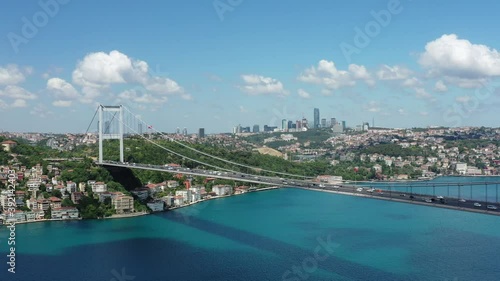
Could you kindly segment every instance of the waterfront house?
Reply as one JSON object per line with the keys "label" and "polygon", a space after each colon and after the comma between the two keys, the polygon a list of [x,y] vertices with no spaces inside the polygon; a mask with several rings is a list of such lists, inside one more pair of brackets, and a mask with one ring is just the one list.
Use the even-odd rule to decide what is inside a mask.
{"label": "waterfront house", "polygon": [[50,207],[53,209],[57,208],[61,208],[61,204],[62,200],[59,198],[55,197],[51,197],[49,198],[50,202]]}
{"label": "waterfront house", "polygon": [[228,185],[214,185],[212,188],[212,192],[213,192],[218,196],[230,195],[233,193],[233,189],[232,186]]}
{"label": "waterfront house", "polygon": [[165,196],[160,199],[165,203],[165,206],[169,207],[174,205],[174,197],[169,195],[170,196]]}
{"label": "waterfront house", "polygon": [[79,216],[79,212],[77,208],[75,207],[62,207],[58,208],[52,209],[51,214],[51,218],[54,219],[77,219]]}
{"label": "waterfront house", "polygon": [[36,200],[38,208],[40,208],[44,211],[47,211],[49,208],[51,204],[51,201],[50,201],[46,199],[38,199],[40,200]]}
{"label": "waterfront house", "polygon": [[180,206],[184,204],[184,197],[180,195],[179,196],[175,196],[174,199],[174,205],[176,206]]}
{"label": "waterfront house", "polygon": [[40,209],[36,209],[28,212],[25,212],[26,217],[26,221],[34,221],[44,219],[44,215],[45,215],[44,211]]}
{"label": "waterfront house", "polygon": [[165,203],[163,201],[159,200],[155,201],[149,202],[147,204],[147,207],[151,209],[154,212],[163,211]]}
{"label": "waterfront house", "polygon": [[178,196],[182,196],[182,203],[187,203],[191,202],[192,197],[192,193],[191,190],[180,190],[175,192],[176,197]]}
{"label": "waterfront house", "polygon": [[134,211],[134,201],[133,197],[124,195],[119,195],[121,196],[112,197],[112,205],[116,211],[117,214],[125,213],[129,213]]}
{"label": "waterfront house", "polygon": [[[16,223],[24,222],[26,221],[26,217],[25,212],[20,210],[16,210],[14,213],[14,214],[13,218]],[[7,221],[9,221],[8,218]]]}

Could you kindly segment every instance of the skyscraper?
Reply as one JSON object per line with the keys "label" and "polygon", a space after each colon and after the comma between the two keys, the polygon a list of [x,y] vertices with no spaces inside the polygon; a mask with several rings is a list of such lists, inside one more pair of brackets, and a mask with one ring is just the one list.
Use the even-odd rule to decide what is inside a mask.
{"label": "skyscraper", "polygon": [[324,128],[326,127],[326,118],[322,118],[321,121],[321,127]]}
{"label": "skyscraper", "polygon": [[143,125],[144,124],[140,123],[138,125],[138,134],[142,135],[143,133]]}
{"label": "skyscraper", "polygon": [[183,130],[183,135],[186,136],[187,136],[188,132],[187,133],[187,129],[185,126]]}
{"label": "skyscraper", "polygon": [[281,127],[282,131],[287,131],[288,127],[288,124],[286,119],[282,119],[282,123]]}
{"label": "skyscraper", "polygon": [[336,118],[331,118],[331,123],[330,125],[332,128],[335,124],[336,126],[337,120],[336,122]]}
{"label": "skyscraper", "polygon": [[260,131],[259,126],[260,125],[254,125],[253,128],[253,133],[258,133]]}
{"label": "skyscraper", "polygon": [[205,132],[204,128],[199,128],[199,135],[198,133],[199,138],[204,138],[205,136]]}
{"label": "skyscraper", "polygon": [[313,124],[313,128],[319,128],[320,124],[320,117],[319,108],[314,108],[314,115]]}

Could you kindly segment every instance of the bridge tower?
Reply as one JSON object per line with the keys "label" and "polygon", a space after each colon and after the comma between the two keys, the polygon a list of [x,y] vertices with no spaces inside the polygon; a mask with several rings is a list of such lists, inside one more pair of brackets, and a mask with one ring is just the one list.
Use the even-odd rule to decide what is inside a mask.
{"label": "bridge tower", "polygon": [[[98,126],[99,136],[99,163],[103,163],[103,140],[108,139],[120,139],[120,162],[124,162],[124,152],[123,137],[124,133],[123,114],[123,105],[115,106],[109,106],[99,105],[99,122]],[[113,120],[118,112],[118,133],[112,132],[107,128],[103,131],[103,125],[105,121],[103,118],[104,112],[115,112]],[[111,122],[111,121],[106,120],[106,123]]]}

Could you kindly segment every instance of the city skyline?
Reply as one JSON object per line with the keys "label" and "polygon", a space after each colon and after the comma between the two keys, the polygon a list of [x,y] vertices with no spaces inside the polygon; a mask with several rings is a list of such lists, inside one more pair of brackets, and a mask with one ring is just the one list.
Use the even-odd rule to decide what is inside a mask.
{"label": "city skyline", "polygon": [[[174,132],[177,127],[190,129],[193,133],[200,128],[205,128],[204,134],[229,132],[237,124],[281,126],[282,119],[295,121],[304,116],[311,124],[314,120],[313,109],[319,108],[321,119],[337,118],[353,126],[376,119],[378,126],[403,128],[437,126],[497,126],[493,115],[500,102],[498,79],[500,75],[500,40],[496,35],[496,27],[500,22],[495,13],[500,7],[500,3],[486,2],[482,5],[459,0],[453,6],[425,1],[362,1],[351,3],[322,2],[316,5],[298,1],[284,5],[278,1],[242,1],[233,5],[226,1],[202,2],[196,5],[180,2],[152,2],[142,5],[127,1],[121,2],[120,13],[116,13],[116,3],[44,0],[19,2],[11,1],[2,4],[8,12],[0,29],[4,39],[0,42],[0,108],[1,130],[15,132],[85,132],[98,103],[108,105],[123,104],[160,131]],[[278,10],[282,15],[280,23],[274,20]]]}

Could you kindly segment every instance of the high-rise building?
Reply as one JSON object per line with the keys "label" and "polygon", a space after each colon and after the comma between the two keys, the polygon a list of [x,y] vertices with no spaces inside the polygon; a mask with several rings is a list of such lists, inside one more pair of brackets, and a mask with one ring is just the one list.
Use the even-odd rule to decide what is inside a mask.
{"label": "high-rise building", "polygon": [[320,124],[320,115],[319,108],[314,108],[314,115],[313,124],[313,128],[319,128]]}
{"label": "high-rise building", "polygon": [[140,123],[138,125],[138,134],[142,135],[143,133],[143,125],[144,124]]}
{"label": "high-rise building", "polygon": [[260,131],[259,124],[258,126],[257,124],[253,126],[253,131],[251,132],[255,133],[258,133]]}
{"label": "high-rise building", "polygon": [[342,121],[342,126],[343,130],[346,130],[346,121]]}
{"label": "high-rise building", "polygon": [[293,121],[289,120],[287,126],[288,129],[291,129],[293,126]]}
{"label": "high-rise building", "polygon": [[296,128],[297,130],[301,130],[302,128],[302,122],[299,120],[297,120],[296,123]]}
{"label": "high-rise building", "polygon": [[321,127],[324,128],[326,127],[326,118],[322,118],[321,121]]}
{"label": "high-rise building", "polygon": [[187,136],[188,132],[187,133],[187,129],[185,126],[183,130],[183,135],[186,136]]}
{"label": "high-rise building", "polygon": [[308,122],[306,118],[304,118],[303,117],[302,122],[301,128],[306,128],[307,130],[308,126]]}
{"label": "high-rise building", "polygon": [[331,121],[330,126],[332,127],[337,124],[337,122],[336,118],[331,118]]}
{"label": "high-rise building", "polygon": [[286,131],[287,130],[288,122],[287,124],[287,119],[282,119],[281,125],[281,129],[282,131]]}
{"label": "high-rise building", "polygon": [[177,127],[176,132],[177,135],[181,134],[180,133],[180,129],[181,128]]}
{"label": "high-rise building", "polygon": [[205,129],[203,128],[199,128],[199,130],[198,137],[200,138],[204,138],[205,136]]}

